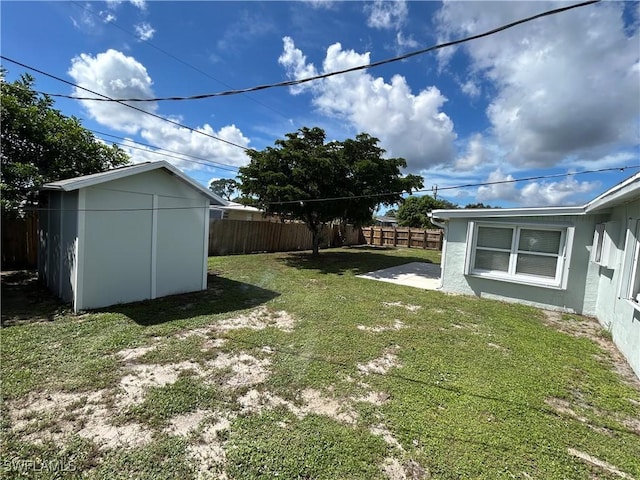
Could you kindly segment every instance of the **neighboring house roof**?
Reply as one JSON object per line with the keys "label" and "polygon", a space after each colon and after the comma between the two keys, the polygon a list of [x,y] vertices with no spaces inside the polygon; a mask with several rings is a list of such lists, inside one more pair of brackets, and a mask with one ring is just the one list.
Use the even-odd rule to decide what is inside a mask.
{"label": "neighboring house roof", "polygon": [[608,190],[585,205],[579,206],[553,207],[510,208],[470,209],[442,209],[434,210],[429,214],[430,218],[445,220],[453,218],[488,218],[509,217],[542,216],[583,215],[603,210],[636,198],[640,197],[640,172],[629,178]]}
{"label": "neighboring house roof", "polygon": [[398,222],[396,217],[384,216],[378,216],[380,217],[376,217],[375,220],[377,222],[392,223],[396,223]]}
{"label": "neighboring house roof", "polygon": [[230,210],[248,212],[261,213],[263,212],[259,209],[255,207],[249,206],[239,203],[231,201],[229,201],[226,206],[220,207],[225,210]]}
{"label": "neighboring house roof", "polygon": [[227,205],[228,202],[216,195],[208,189],[194,180],[166,161],[159,161],[155,162],[148,162],[114,169],[103,172],[47,183],[40,188],[44,190],[72,191],[100,184],[129,176],[146,172],[158,169],[163,169],[175,176],[186,184],[210,199],[212,203],[220,205]]}

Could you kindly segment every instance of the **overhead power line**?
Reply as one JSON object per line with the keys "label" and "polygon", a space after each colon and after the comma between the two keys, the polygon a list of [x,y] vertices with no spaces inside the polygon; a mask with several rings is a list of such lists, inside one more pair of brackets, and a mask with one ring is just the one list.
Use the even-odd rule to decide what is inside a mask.
{"label": "overhead power line", "polygon": [[[233,171],[237,171],[238,167],[229,164],[225,164],[204,158],[176,151],[137,141],[127,138],[90,129],[86,129],[95,134],[121,140],[129,143],[124,143],[109,141],[117,145],[140,150],[148,153],[166,156],[166,157],[178,159],[184,161],[196,163],[215,168]],[[155,150],[150,150],[130,145],[130,143],[154,149]],[[108,141],[106,139],[102,138],[104,141]],[[168,154],[162,152],[168,152]]]}
{"label": "overhead power line", "polygon": [[[558,174],[541,175],[515,179],[510,179],[473,183],[444,187],[434,187],[416,190],[408,193],[430,193],[437,189],[437,191],[496,185],[554,178],[574,176],[585,174],[600,173],[611,171],[624,171],[630,169],[640,169],[640,165],[631,166],[613,167],[594,170],[587,170],[583,171]],[[339,201],[388,196],[391,195],[401,195],[408,192],[403,191],[398,191],[394,192],[389,192],[372,194],[311,199],[303,199],[273,202],[269,202],[270,205],[278,205],[302,203],[310,203],[332,201]]]}
{"label": "overhead power line", "polygon": [[[232,86],[213,76],[199,68],[185,61],[173,54],[156,45],[149,40],[145,39],[138,35],[126,29],[114,21],[110,21],[108,24],[118,29],[144,43],[165,55],[195,71],[223,85],[228,88],[233,88]],[[245,95],[246,98],[280,115],[285,118],[289,118],[285,114],[254,98],[248,95]],[[77,2],[73,1],[72,4],[79,8],[83,9],[92,15],[101,20],[103,19],[88,6],[84,6]]]}
{"label": "overhead power line", "polygon": [[145,102],[176,101],[197,100],[225,96],[235,95],[280,87],[288,87],[347,73],[369,69],[391,63],[396,62],[444,48],[468,42],[489,36],[531,21],[600,2],[602,0],[590,0],[584,2],[551,10],[515,21],[482,33],[456,40],[443,43],[390,58],[367,64],[322,74],[306,78],[256,86],[243,89],[236,89],[213,93],[202,94],[190,96],[178,96],[147,98],[136,98],[118,99],[85,97],[62,94],[47,94],[53,97],[70,98],[70,99],[106,102]]}
{"label": "overhead power line", "polygon": [[[640,165],[624,166],[564,173],[543,175],[512,179],[463,184],[445,187],[439,187],[438,191],[445,190],[449,190],[473,187],[488,186],[500,184],[506,184],[537,180],[574,176],[586,174],[602,173],[612,171],[618,171],[622,172],[631,169],[640,169]],[[398,192],[391,192],[353,196],[332,197],[312,199],[304,199],[276,202],[268,202],[269,205],[295,204],[351,200],[365,198],[371,198],[392,195],[401,195],[408,192],[403,191]],[[127,211],[150,210],[152,208],[135,208],[123,209],[87,209],[83,211]],[[32,207],[25,210],[52,211],[64,211],[72,209],[55,209]],[[167,207],[167,209],[193,209],[191,208],[203,209],[202,205],[192,207]],[[425,193],[432,192],[435,188],[415,190],[413,193]]]}
{"label": "overhead power line", "polygon": [[81,86],[69,81],[18,61],[14,60],[3,55],[0,55],[0,58],[22,67],[69,85],[88,92],[94,95],[98,95],[104,99],[109,101],[118,103],[124,106],[182,128],[186,129],[190,131],[244,150],[248,152],[249,148],[221,138],[182,124],[157,114],[142,109],[127,103],[123,100],[115,99],[103,94]]}

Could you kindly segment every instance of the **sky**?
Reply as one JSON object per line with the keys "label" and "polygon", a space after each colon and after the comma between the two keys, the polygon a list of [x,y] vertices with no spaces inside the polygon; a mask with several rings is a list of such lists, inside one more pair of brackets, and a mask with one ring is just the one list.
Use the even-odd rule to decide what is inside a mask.
{"label": "sky", "polygon": [[[462,206],[476,202],[503,207],[583,204],[640,170],[640,10],[638,2],[601,2],[539,19],[484,38],[376,67],[296,85],[197,100],[134,103],[141,111],[116,103],[54,97],[56,106],[63,114],[80,118],[84,126],[109,143],[119,142],[135,162],[166,160],[206,186],[213,179],[236,177],[238,167],[248,164],[247,148],[261,150],[303,127],[321,127],[329,140],[345,140],[363,132],[378,138],[388,157],[405,157],[408,167],[402,172],[423,175],[425,190]],[[98,2],[1,2],[1,55],[111,98],[151,98],[200,95],[306,78],[399,56],[443,42],[471,36],[572,2],[452,2],[410,1],[186,2],[133,0]],[[36,78],[36,90],[52,94],[95,97],[85,91],[3,60],[9,82],[28,71]],[[461,187],[465,185],[546,176],[537,180]],[[636,168],[594,173],[581,172],[631,166]]]}

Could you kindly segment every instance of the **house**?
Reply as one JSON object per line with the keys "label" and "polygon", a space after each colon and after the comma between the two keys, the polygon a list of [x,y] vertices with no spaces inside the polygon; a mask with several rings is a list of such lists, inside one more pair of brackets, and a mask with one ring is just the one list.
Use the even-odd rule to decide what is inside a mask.
{"label": "house", "polygon": [[228,219],[231,220],[256,221],[263,221],[268,220],[260,209],[232,201],[228,201],[223,205],[212,205],[210,209],[210,220]]}
{"label": "house", "polygon": [[585,205],[569,207],[435,210],[431,213],[432,221],[446,229],[442,258],[441,290],[493,298],[596,317],[611,333],[614,341],[640,378],[640,172],[617,185]]}
{"label": "house", "polygon": [[95,174],[44,184],[41,193],[41,205],[46,211],[41,213],[38,226],[39,244],[38,267],[40,277],[49,289],[65,301],[72,302],[74,311],[82,310],[206,289],[209,224],[208,220],[210,203],[225,204],[223,200],[167,162],[161,161],[129,166]]}
{"label": "house", "polygon": [[375,218],[375,225],[377,226],[388,227],[396,227],[398,226],[398,222],[396,218],[395,217],[385,216],[380,216]]}

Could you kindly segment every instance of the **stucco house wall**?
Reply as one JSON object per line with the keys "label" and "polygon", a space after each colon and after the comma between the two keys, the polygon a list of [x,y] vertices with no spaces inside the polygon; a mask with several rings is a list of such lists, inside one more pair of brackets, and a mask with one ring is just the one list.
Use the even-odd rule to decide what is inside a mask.
{"label": "stucco house wall", "polygon": [[632,246],[626,245],[629,230],[633,231],[640,220],[640,199],[612,209],[607,219],[618,225],[616,239],[616,259],[614,268],[605,268],[591,263],[593,274],[598,286],[595,315],[603,325],[610,331],[615,342],[619,347],[621,351],[626,352],[630,363],[640,378],[640,309],[624,298],[625,277],[628,273],[628,262]]}
{"label": "stucco house wall", "polygon": [[587,314],[595,316],[598,285],[597,279],[592,275],[588,275],[590,247],[593,239],[593,229],[599,217],[554,216],[552,217],[529,217],[522,219],[485,217],[482,222],[510,225],[515,224],[534,227],[538,225],[569,225],[574,227],[574,239],[570,254],[567,286],[567,290],[529,285],[525,287],[518,283],[479,277],[465,274],[465,262],[467,254],[467,237],[470,218],[450,219],[446,229],[446,243],[442,274],[443,289],[452,292],[527,304],[534,306]]}
{"label": "stucco house wall", "polygon": [[[632,296],[638,295],[640,270],[638,255],[640,248],[640,174],[636,174],[603,194],[584,206],[512,209],[436,210],[432,213],[432,221],[445,227],[445,241],[443,252],[441,288],[445,291],[473,295],[597,317],[602,326],[611,332],[614,341],[640,378],[640,302]],[[495,278],[503,274],[496,270],[486,272],[469,269],[470,252],[475,249],[474,238],[480,238],[475,227],[482,226],[517,226],[527,230],[554,226],[566,229],[564,252],[565,268],[559,285],[529,283],[525,277]],[[604,260],[595,260],[592,254],[596,248],[596,229],[605,227],[610,249],[603,256]],[[479,250],[488,251],[496,248],[483,245]],[[516,264],[512,257],[510,265]]]}

